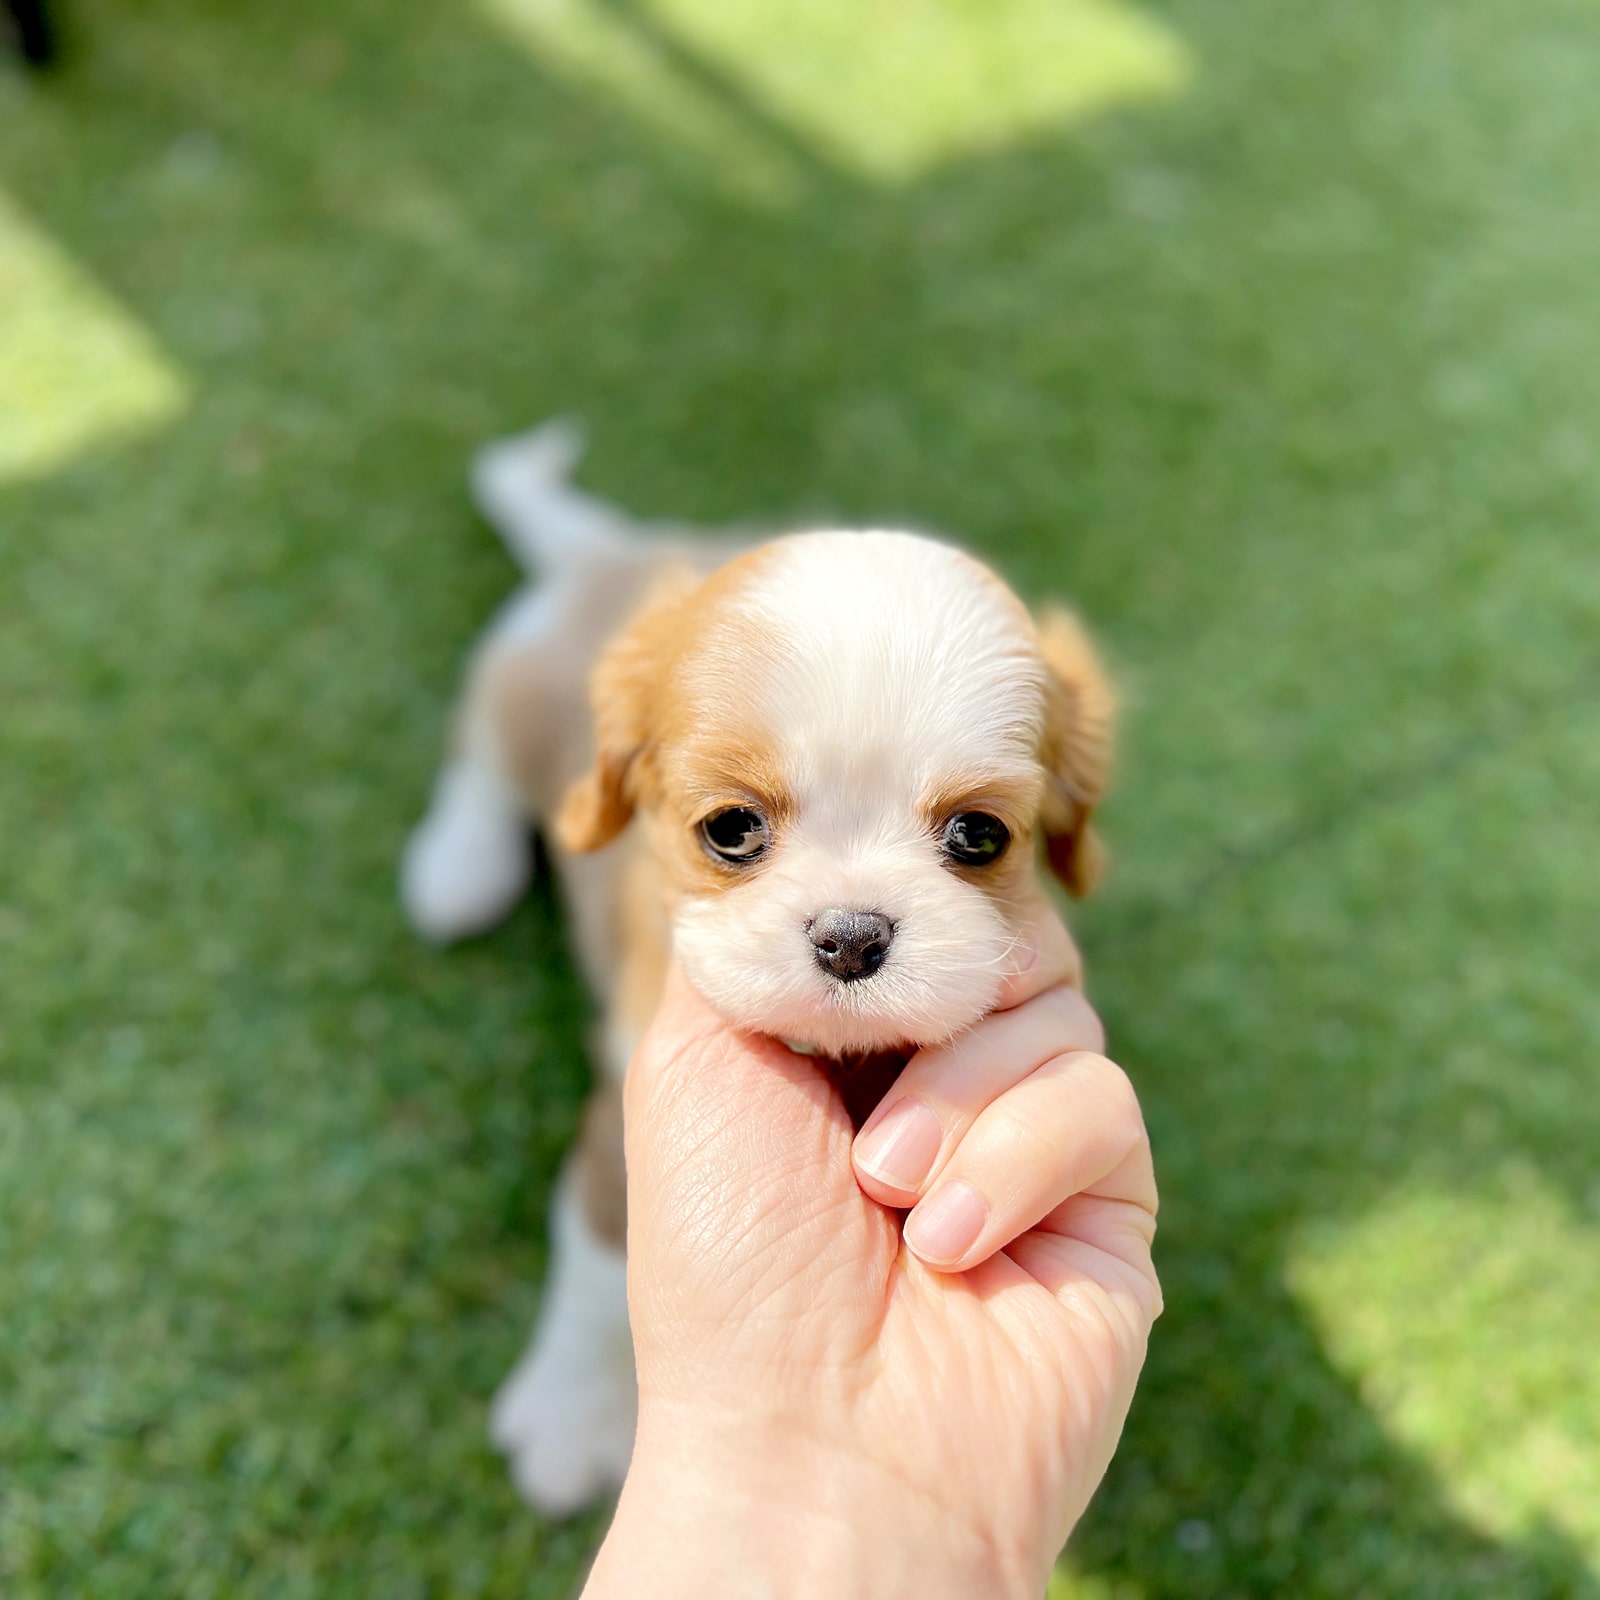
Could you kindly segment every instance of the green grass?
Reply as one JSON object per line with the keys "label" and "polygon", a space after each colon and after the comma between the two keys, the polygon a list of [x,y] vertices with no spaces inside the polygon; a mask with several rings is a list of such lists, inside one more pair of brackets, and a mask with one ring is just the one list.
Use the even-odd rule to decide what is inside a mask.
{"label": "green grass", "polygon": [[1094,3],[1072,0],[1053,67],[999,37],[976,93],[968,4],[891,7],[921,83],[818,0],[799,40],[692,0],[219,6],[82,0],[69,69],[39,87],[0,73],[0,1588],[31,1596],[565,1595],[602,1524],[545,1527],[519,1509],[483,1439],[484,1404],[536,1309],[544,1199],[583,1088],[583,1006],[545,893],[494,937],[444,956],[416,945],[394,908],[393,860],[423,795],[462,646],[513,576],[464,501],[462,463],[482,438],[561,410],[593,424],[589,482],[652,515],[901,518],[958,532],[1035,594],[1068,593],[1097,622],[1128,684],[1127,758],[1107,824],[1117,871],[1079,922],[1116,1049],[1140,1083],[1159,1154],[1167,1311],[1119,1458],[1057,1581],[1061,1596],[1531,1597],[1600,1595],[1600,1005],[1593,980],[1600,887],[1600,178],[1599,18],[1580,0]]}

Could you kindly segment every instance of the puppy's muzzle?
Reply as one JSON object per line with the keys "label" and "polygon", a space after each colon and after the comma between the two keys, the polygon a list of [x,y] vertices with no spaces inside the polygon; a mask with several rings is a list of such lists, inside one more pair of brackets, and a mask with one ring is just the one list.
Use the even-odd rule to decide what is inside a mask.
{"label": "puppy's muzzle", "polygon": [[807,933],[815,949],[817,962],[822,968],[840,981],[849,982],[871,976],[883,965],[894,937],[894,924],[882,913],[872,911],[829,909],[819,913],[807,926]]}

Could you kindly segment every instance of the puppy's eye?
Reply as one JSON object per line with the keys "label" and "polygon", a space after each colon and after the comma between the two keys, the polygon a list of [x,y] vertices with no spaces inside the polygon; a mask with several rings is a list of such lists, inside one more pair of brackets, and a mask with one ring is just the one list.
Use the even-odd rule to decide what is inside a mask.
{"label": "puppy's eye", "polygon": [[701,822],[699,831],[706,848],[719,858],[734,862],[750,861],[762,853],[768,842],[768,823],[758,811],[744,807],[735,807],[718,812]]}
{"label": "puppy's eye", "polygon": [[972,866],[985,866],[997,860],[1005,851],[1010,841],[1010,833],[1004,823],[990,814],[979,812],[969,812],[956,815],[946,826],[942,842],[947,855],[961,864]]}

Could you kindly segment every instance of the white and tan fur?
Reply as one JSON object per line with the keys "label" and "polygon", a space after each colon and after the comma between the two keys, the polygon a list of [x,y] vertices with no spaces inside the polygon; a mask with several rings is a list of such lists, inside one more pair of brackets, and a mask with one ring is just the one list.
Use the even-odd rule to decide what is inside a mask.
{"label": "white and tan fur", "polygon": [[[414,924],[433,939],[459,938],[497,922],[526,886],[530,822],[546,833],[583,969],[603,1012],[597,1089],[555,1199],[553,1274],[535,1339],[494,1402],[492,1430],[527,1498],[549,1513],[570,1512],[619,1482],[632,1446],[634,1396],[624,1288],[620,1078],[656,1004],[671,949],[703,996],[731,1020],[833,1056],[933,1043],[966,1029],[992,1006],[1010,966],[1019,916],[1043,859],[1075,894],[1091,887],[1100,857],[1088,823],[1108,775],[1111,699],[1093,652],[1075,621],[1058,610],[1036,620],[989,570],[947,544],[888,531],[799,533],[746,550],[670,528],[644,529],[565,482],[577,449],[569,432],[550,426],[485,451],[473,474],[477,501],[535,580],[506,606],[477,645],[433,804],[407,846],[401,889]],[[841,982],[822,966],[808,928],[832,906],[879,912],[894,930],[883,965],[864,980]],[[700,822],[733,805],[768,818],[767,847],[748,864],[719,860],[700,837]],[[940,842],[949,818],[976,810],[1003,821],[1012,838],[1002,857],[980,868],[954,863]]]}

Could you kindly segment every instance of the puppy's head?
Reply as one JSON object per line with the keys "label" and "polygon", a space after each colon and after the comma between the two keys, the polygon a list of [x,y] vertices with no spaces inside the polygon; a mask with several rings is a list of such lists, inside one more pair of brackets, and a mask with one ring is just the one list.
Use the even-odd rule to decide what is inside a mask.
{"label": "puppy's head", "polygon": [[1093,886],[1099,851],[1088,826],[1109,766],[1110,695],[1084,634],[1062,611],[1035,620],[989,571],[955,549],[912,535],[876,532],[799,534],[743,556],[705,581],[661,595],[610,645],[595,669],[596,753],[593,770],[571,790],[556,826],[562,844],[576,852],[602,847],[640,812],[669,881],[677,952],[693,984],[733,1022],[835,1053],[931,1043],[958,1032],[989,1010],[1009,969],[1040,842],[1055,873],[1077,895]]}

